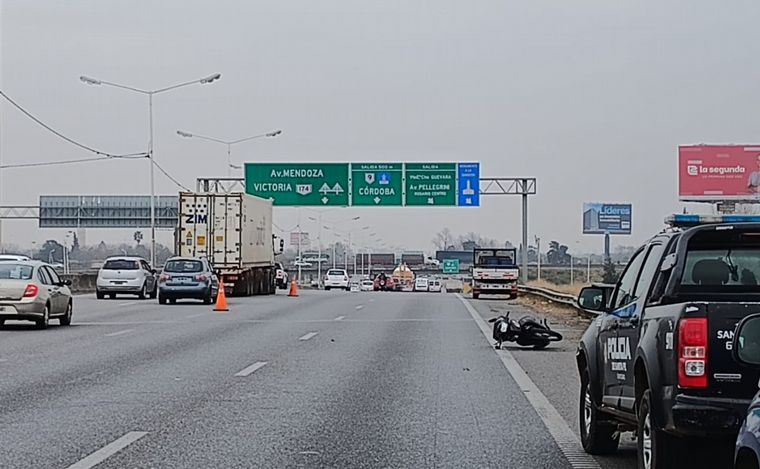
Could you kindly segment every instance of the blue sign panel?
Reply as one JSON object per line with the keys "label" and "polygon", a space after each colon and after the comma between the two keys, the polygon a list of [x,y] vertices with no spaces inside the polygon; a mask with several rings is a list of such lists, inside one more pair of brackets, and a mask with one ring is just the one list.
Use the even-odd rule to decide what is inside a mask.
{"label": "blue sign panel", "polygon": [[583,234],[622,234],[631,235],[632,209],[632,204],[584,203],[583,210]]}
{"label": "blue sign panel", "polygon": [[478,207],[480,204],[480,168],[479,163],[457,163],[458,177],[458,189],[457,206],[469,206]]}

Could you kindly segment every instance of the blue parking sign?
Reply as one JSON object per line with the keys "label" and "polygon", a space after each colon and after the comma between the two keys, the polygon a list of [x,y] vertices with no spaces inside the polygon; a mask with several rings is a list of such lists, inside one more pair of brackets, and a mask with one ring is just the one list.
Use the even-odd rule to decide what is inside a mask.
{"label": "blue parking sign", "polygon": [[458,189],[457,206],[467,206],[478,207],[480,204],[480,194],[479,190],[480,182],[480,170],[479,163],[457,163],[458,175]]}

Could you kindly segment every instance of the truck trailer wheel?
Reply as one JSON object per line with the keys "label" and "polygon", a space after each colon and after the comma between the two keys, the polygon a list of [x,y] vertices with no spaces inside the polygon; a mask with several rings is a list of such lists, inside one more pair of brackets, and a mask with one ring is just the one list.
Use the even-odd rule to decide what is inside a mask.
{"label": "truck trailer wheel", "polygon": [[479,299],[480,295],[480,292],[478,291],[474,291],[473,289],[472,295],[473,299]]}

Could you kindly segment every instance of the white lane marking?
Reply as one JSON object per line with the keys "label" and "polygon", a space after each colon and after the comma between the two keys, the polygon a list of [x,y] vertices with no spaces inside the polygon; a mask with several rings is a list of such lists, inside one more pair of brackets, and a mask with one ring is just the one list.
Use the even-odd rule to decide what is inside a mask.
{"label": "white lane marking", "polygon": [[[509,351],[505,349],[497,350],[493,349],[542,421],[573,469],[600,469],[599,465],[594,458],[583,451],[580,440],[570,428],[564,419],[531,379]],[[467,299],[457,293],[456,295],[462,302],[478,326],[490,345],[492,333],[490,328]]]}
{"label": "white lane marking", "polygon": [[105,337],[113,337],[122,335],[127,334],[133,331],[133,329],[127,329],[125,330],[124,330],[112,333],[106,334],[105,333]]}
{"label": "white lane marking", "polygon": [[197,313],[199,314],[195,314],[187,316],[185,317],[188,319],[190,319],[199,317],[203,315],[203,313]]}
{"label": "white lane marking", "polygon": [[67,469],[89,469],[94,467],[128,446],[137,441],[148,434],[147,432],[129,432],[123,436],[93,453],[76,463],[68,467]]}
{"label": "white lane marking", "polygon": [[357,310],[361,310],[364,306],[362,305],[358,305],[354,308]]}
{"label": "white lane marking", "polygon": [[374,303],[374,299],[369,299],[368,302],[372,303],[373,301]]}
{"label": "white lane marking", "polygon": [[299,338],[300,341],[305,341],[309,340],[314,337],[319,333],[317,332],[310,332]]}
{"label": "white lane marking", "polygon": [[124,307],[140,303],[141,302],[136,301],[132,301],[130,302],[120,303],[116,305],[119,307]]}
{"label": "white lane marking", "polygon": [[256,362],[237,373],[233,376],[241,377],[245,377],[251,374],[261,368],[265,366],[269,362]]}
{"label": "white lane marking", "polygon": [[345,316],[339,316],[335,318],[334,321],[342,321],[344,318],[345,320]]}

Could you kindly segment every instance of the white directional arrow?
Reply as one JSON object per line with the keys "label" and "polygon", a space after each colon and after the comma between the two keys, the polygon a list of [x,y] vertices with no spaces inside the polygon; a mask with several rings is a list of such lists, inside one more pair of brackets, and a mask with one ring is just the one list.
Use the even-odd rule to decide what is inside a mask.
{"label": "white directional arrow", "polygon": [[378,196],[377,196],[373,199],[376,204],[379,204],[382,199]]}
{"label": "white directional arrow", "polygon": [[324,203],[322,204],[326,204],[330,201],[329,200],[326,196],[321,199],[321,201]]}
{"label": "white directional arrow", "polygon": [[330,186],[326,183],[324,183],[321,187],[319,191],[320,193],[325,194],[326,194],[332,191],[331,190]]}
{"label": "white directional arrow", "polygon": [[344,190],[340,184],[336,182],[336,183],[332,189],[332,190],[335,194],[339,194],[343,192],[344,192]]}

